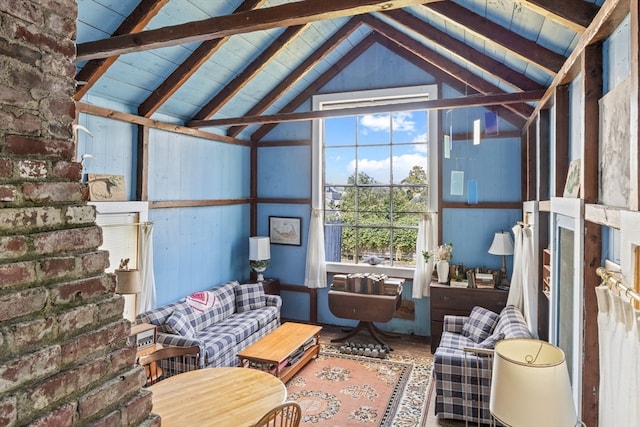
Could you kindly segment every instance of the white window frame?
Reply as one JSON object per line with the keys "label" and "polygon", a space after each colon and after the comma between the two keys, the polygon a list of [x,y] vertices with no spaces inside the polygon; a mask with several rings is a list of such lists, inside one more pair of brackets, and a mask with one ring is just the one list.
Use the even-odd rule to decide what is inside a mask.
{"label": "white window frame", "polygon": [[[431,100],[438,99],[437,85],[421,85],[407,87],[346,92],[317,95],[313,96],[312,101],[313,111],[324,110],[323,105],[338,102],[355,102],[360,100],[366,103],[368,100],[389,98],[389,104],[395,104],[399,102],[393,98],[404,97],[408,101],[412,98],[427,98]],[[438,177],[437,143],[439,123],[437,111],[430,111],[428,117],[428,143],[427,147],[429,202],[428,211],[438,211],[438,190],[439,186]],[[322,200],[324,188],[323,165],[322,127],[323,120],[313,120],[312,125],[312,193],[313,200]],[[415,267],[370,266],[366,264],[357,264],[334,262],[326,262],[327,273],[336,273],[347,274],[357,272],[375,272],[403,278],[412,279]]]}

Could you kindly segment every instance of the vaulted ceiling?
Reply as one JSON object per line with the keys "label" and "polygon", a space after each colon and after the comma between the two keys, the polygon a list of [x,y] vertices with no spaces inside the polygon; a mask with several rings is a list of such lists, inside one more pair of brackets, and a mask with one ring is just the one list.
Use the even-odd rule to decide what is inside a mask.
{"label": "vaulted ceiling", "polygon": [[77,47],[77,99],[90,103],[112,100],[138,116],[200,129],[230,138],[259,141],[279,122],[313,118],[308,114],[294,112],[312,95],[368,49],[377,46],[387,49],[464,94],[465,98],[432,104],[433,109],[470,105],[491,106],[503,119],[521,128],[534,111],[533,103],[541,99],[596,17],[604,0],[318,0],[79,0]]}

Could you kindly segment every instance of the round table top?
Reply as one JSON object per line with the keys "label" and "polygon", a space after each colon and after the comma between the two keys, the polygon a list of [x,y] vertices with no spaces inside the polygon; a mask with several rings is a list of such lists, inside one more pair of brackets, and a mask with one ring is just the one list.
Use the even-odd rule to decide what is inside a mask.
{"label": "round table top", "polygon": [[253,425],[270,409],[284,402],[287,396],[286,388],[283,382],[271,374],[254,369],[237,367],[223,367],[219,368],[207,368],[188,372],[168,378],[147,388],[153,393],[153,412],[161,416],[162,427],[195,425],[202,426],[232,426],[237,427]]}

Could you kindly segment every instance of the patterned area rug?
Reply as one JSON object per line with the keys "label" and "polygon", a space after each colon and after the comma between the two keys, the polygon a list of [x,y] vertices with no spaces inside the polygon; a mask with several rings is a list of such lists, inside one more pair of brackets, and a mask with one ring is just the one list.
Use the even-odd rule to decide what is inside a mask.
{"label": "patterned area rug", "polygon": [[301,426],[325,426],[418,427],[423,426],[428,415],[428,395],[432,364],[431,358],[424,358],[392,355],[387,359],[379,359],[370,357],[341,354],[336,347],[323,345],[319,357],[312,361],[287,383],[288,399],[297,401],[301,405],[303,414]]}

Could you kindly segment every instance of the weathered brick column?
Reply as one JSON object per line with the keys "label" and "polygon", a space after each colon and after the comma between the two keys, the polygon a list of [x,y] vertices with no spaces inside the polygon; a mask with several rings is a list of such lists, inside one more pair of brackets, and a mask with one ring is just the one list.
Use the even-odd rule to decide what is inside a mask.
{"label": "weathered brick column", "polygon": [[86,204],[87,189],[80,183],[81,167],[75,161],[75,147],[72,128],[75,112],[73,98],[75,68],[74,64],[77,5],[75,0],[0,1],[0,425],[70,426],[91,424],[105,426],[134,425],[159,425],[159,419],[151,414],[151,393],[141,388],[145,375],[134,363],[136,349],[126,346],[130,325],[122,317],[123,299],[114,293],[115,277],[104,272],[108,262],[107,253],[97,250],[102,238],[101,229],[95,225],[95,210]]}

